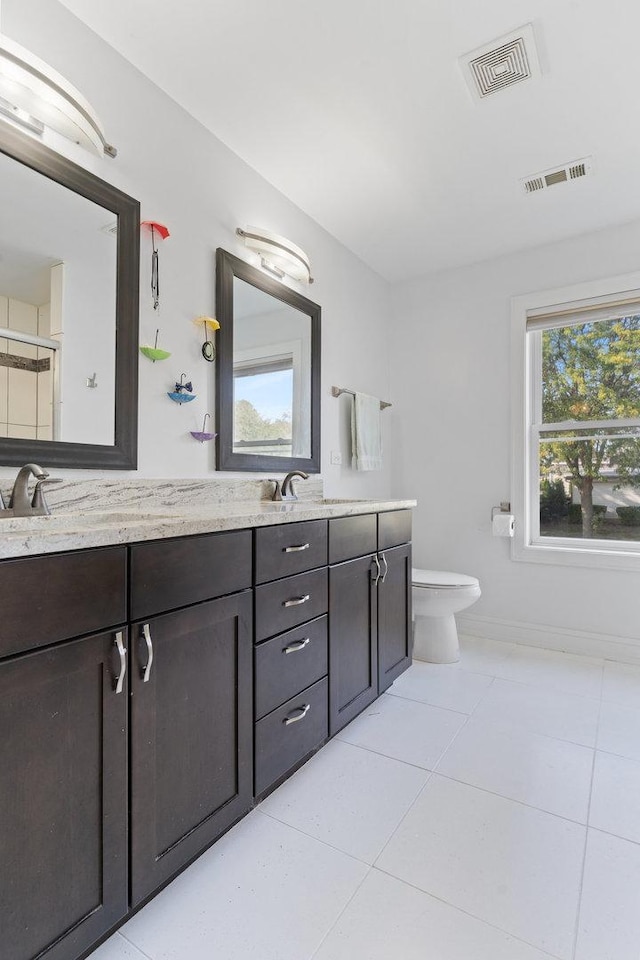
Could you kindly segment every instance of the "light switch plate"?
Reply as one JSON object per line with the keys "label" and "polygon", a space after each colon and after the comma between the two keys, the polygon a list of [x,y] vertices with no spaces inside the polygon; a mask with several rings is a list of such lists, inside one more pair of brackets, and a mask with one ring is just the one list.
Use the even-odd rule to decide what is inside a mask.
{"label": "light switch plate", "polygon": [[342,465],[342,453],[339,451],[331,451],[330,460],[331,465]]}

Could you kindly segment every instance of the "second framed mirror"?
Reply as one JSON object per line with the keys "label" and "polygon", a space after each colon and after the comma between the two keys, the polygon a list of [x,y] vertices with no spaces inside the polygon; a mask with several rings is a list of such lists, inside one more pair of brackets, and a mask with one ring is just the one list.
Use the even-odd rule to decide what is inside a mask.
{"label": "second framed mirror", "polygon": [[221,325],[217,358],[217,395],[218,469],[238,471],[286,471],[298,469],[313,473],[320,471],[320,306],[223,249],[218,249],[216,259],[216,284],[217,318]]}

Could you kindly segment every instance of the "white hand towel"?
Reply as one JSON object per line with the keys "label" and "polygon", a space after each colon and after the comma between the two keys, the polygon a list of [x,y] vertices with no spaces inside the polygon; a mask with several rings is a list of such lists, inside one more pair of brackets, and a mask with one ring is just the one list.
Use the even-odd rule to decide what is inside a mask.
{"label": "white hand towel", "polygon": [[352,432],[352,465],[354,469],[361,471],[382,470],[382,444],[380,414],[380,399],[356,392],[352,410],[351,422]]}

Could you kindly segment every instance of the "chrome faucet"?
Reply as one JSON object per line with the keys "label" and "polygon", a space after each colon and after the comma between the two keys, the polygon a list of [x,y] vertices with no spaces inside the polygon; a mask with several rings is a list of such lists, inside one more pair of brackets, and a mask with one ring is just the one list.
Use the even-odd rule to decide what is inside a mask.
{"label": "chrome faucet", "polygon": [[275,479],[271,480],[275,485],[272,497],[272,501],[294,501],[298,499],[293,486],[293,478],[298,477],[304,479],[308,479],[308,474],[298,470],[290,472],[286,475],[281,485],[279,481]]}
{"label": "chrome faucet", "polygon": [[[28,463],[20,469],[15,481],[8,508],[0,507],[0,516],[11,517],[45,516],[50,514],[50,510],[44,496],[43,486],[47,483],[61,482],[61,478],[50,478],[49,473],[38,465],[34,463]],[[33,475],[37,482],[33,496],[30,501],[28,490],[29,479]]]}

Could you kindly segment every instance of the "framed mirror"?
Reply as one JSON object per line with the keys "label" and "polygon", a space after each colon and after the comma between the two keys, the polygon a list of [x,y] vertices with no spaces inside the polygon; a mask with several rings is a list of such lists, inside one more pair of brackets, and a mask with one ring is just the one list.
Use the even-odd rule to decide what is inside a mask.
{"label": "framed mirror", "polygon": [[136,200],[7,124],[0,123],[0,384],[0,464],[19,466],[33,460],[49,467],[112,469],[135,469],[137,465],[137,411],[140,207]]}
{"label": "framed mirror", "polygon": [[218,248],[216,260],[216,286],[217,318],[220,324],[217,358],[217,397],[216,408],[218,456],[218,470],[287,472],[296,469],[314,473],[320,471],[320,382],[321,310],[317,304],[226,251]]}

